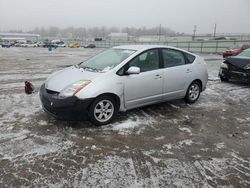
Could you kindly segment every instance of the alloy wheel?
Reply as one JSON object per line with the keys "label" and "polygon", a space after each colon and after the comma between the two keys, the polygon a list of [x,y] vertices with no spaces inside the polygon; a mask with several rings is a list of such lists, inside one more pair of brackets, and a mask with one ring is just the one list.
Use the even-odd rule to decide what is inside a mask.
{"label": "alloy wheel", "polygon": [[114,113],[114,106],[112,102],[108,100],[103,100],[99,101],[96,105],[94,109],[94,116],[97,121],[102,122],[102,123],[107,121],[111,119]]}

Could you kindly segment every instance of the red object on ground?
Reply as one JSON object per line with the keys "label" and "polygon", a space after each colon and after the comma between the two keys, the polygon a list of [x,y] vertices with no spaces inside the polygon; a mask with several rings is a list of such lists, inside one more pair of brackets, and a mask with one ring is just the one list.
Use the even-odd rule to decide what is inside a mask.
{"label": "red object on ground", "polygon": [[28,94],[32,94],[34,90],[34,86],[28,81],[23,82],[25,83],[25,93]]}

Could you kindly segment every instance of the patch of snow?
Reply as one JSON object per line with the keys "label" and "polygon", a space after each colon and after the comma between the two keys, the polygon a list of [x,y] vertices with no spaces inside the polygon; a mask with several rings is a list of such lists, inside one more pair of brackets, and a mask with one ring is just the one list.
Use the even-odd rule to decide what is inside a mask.
{"label": "patch of snow", "polygon": [[161,140],[165,139],[165,136],[163,136],[154,138],[156,140]]}
{"label": "patch of snow", "polygon": [[177,143],[179,144],[177,145],[181,146],[185,145],[190,146],[194,143],[191,139],[185,139],[187,140],[183,140]]}
{"label": "patch of snow", "polygon": [[98,148],[94,145],[92,145],[91,148],[93,150],[97,149]]}
{"label": "patch of snow", "polygon": [[219,149],[217,150],[225,148],[225,143],[221,142],[223,143],[217,143],[216,145],[216,149]]}
{"label": "patch of snow", "polygon": [[84,136],[81,138],[88,140],[93,140],[93,138]]}
{"label": "patch of snow", "polygon": [[176,105],[169,103],[170,106],[176,109],[179,109],[180,107]]}
{"label": "patch of snow", "polygon": [[192,131],[188,128],[184,127],[180,127],[182,128],[179,128],[179,130],[186,132],[190,134],[192,134]]}
{"label": "patch of snow", "polygon": [[200,151],[204,151],[205,152],[209,151],[209,148],[201,148]]}
{"label": "patch of snow", "polygon": [[143,154],[151,158],[154,162],[155,163],[159,163],[162,159],[154,157],[151,155],[149,155],[151,154],[147,152],[143,152]]}
{"label": "patch of snow", "polygon": [[58,152],[65,150],[73,146],[73,142],[72,141],[64,140],[64,138],[56,136],[57,135],[51,136],[40,136],[32,134],[31,133],[30,131],[26,130],[21,130],[20,132],[16,133],[5,134],[0,136],[1,140],[6,140],[4,141],[6,142],[0,143],[0,153],[3,157],[3,159],[9,159],[11,160],[17,158],[17,157],[28,158],[36,156],[43,155],[51,153]]}
{"label": "patch of snow", "polygon": [[165,144],[164,143],[163,148],[167,148],[168,150],[172,149],[172,144]]}
{"label": "patch of snow", "polygon": [[137,177],[132,159],[131,158],[127,159],[122,157],[116,156],[108,156],[103,159],[101,159],[92,164],[88,164],[87,167],[82,169],[77,172],[78,173],[73,175],[76,177],[82,177],[80,178],[76,178],[74,182],[74,187],[99,187],[101,184],[105,187],[137,187],[138,183],[137,182]]}
{"label": "patch of snow", "polygon": [[[18,118],[20,119],[17,121],[22,121],[26,122],[30,119],[31,119],[33,115],[41,110],[41,106],[40,102],[39,95],[38,93],[30,95],[26,95],[25,93],[21,94],[18,94],[0,95],[0,101],[1,99],[0,108],[0,126],[4,125],[3,121],[7,122],[11,122],[14,121]],[[22,118],[26,118],[23,121]]]}
{"label": "patch of snow", "polygon": [[0,136],[0,142],[2,142],[4,140],[16,140],[14,139],[18,140],[18,139],[23,137],[25,134],[25,136],[31,132],[25,129],[23,130],[19,131],[21,132],[12,133],[14,132],[8,133],[1,133]]}
{"label": "patch of snow", "polygon": [[157,121],[151,116],[140,116],[134,115],[136,116],[130,116],[129,119],[126,120],[121,122],[117,122],[109,125],[104,128],[104,130],[111,130],[118,131],[118,134],[124,135],[131,134],[131,133],[139,128],[139,133],[137,132],[138,134],[142,133],[142,130],[145,129],[141,126],[150,125],[151,125]]}

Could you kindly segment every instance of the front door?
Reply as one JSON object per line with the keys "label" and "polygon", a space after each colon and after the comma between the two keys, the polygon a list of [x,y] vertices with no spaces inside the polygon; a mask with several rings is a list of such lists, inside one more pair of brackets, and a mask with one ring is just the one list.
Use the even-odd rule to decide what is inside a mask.
{"label": "front door", "polygon": [[163,88],[163,69],[159,69],[160,65],[159,56],[159,49],[153,49],[145,52],[139,55],[129,62],[129,67],[135,66],[140,68],[140,74],[133,74],[125,76],[124,95],[125,93],[125,105],[127,109],[141,106],[153,103],[162,100]]}

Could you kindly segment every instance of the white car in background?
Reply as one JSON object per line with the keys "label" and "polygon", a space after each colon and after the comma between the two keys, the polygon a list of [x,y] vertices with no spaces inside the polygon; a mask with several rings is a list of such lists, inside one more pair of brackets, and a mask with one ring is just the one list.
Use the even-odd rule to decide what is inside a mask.
{"label": "white car in background", "polygon": [[24,43],[19,46],[21,47],[38,47],[38,44],[34,43]]}
{"label": "white car in background", "polygon": [[131,45],[127,46],[120,46],[111,48],[77,65],[66,68],[51,75],[40,88],[40,97],[44,110],[56,118],[68,120],[77,119],[88,119],[93,123],[97,125],[103,125],[111,122],[118,111],[123,111],[147,105],[171,100],[184,98],[186,102],[193,103],[199,98],[200,94],[206,87],[208,76],[206,65],[203,59],[199,56],[189,52],[180,49],[167,46],[143,45]]}

